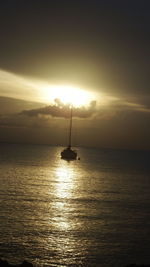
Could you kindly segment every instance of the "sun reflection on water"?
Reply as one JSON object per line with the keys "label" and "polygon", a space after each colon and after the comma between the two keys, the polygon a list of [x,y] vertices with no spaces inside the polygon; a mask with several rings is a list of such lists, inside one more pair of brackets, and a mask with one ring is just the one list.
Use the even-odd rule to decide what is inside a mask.
{"label": "sun reflection on water", "polygon": [[71,220],[72,208],[70,204],[70,200],[72,199],[75,185],[75,176],[74,163],[69,163],[64,161],[60,161],[55,170],[55,182],[53,190],[54,188],[55,201],[53,201],[53,209],[55,213],[54,226],[55,229],[61,231],[65,231],[65,232],[70,230],[72,226]]}
{"label": "sun reflection on water", "polygon": [[[56,262],[56,266],[78,266],[85,261],[87,253],[88,247],[88,242],[84,235],[84,230],[86,227],[83,221],[82,216],[84,212],[84,201],[81,200],[83,191],[84,191],[85,179],[84,180],[85,174],[84,165],[79,161],[74,161],[68,162],[60,159],[60,152],[59,150],[52,164],[53,167],[48,167],[49,185],[48,190],[48,194],[50,198],[49,209],[47,212],[47,227],[49,234],[47,237],[47,247],[48,251],[52,251],[54,254],[50,261],[51,262]],[[78,261],[79,265],[75,265]]]}
{"label": "sun reflection on water", "polygon": [[56,170],[56,182],[57,180],[56,187],[56,196],[62,199],[67,198],[69,198],[71,195],[71,191],[74,185],[74,171],[71,165],[67,164],[62,164],[62,166],[58,167]]}

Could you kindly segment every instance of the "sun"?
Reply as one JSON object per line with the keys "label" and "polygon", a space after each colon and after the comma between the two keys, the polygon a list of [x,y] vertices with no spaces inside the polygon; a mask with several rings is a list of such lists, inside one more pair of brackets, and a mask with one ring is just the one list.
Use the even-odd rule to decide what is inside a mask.
{"label": "sun", "polygon": [[44,95],[43,98],[43,100],[47,102],[51,102],[55,100],[55,99],[59,99],[63,104],[69,104],[75,107],[85,106],[89,104],[93,99],[93,94],[88,91],[82,89],[78,87],[69,86],[61,85],[63,86],[58,85],[60,86],[49,86],[45,88],[42,91]]}

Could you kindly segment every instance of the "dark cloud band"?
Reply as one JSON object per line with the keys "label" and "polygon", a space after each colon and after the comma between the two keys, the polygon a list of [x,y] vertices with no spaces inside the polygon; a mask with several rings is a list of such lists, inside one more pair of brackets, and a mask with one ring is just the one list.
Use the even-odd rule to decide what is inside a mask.
{"label": "dark cloud band", "polygon": [[[25,110],[20,113],[28,116],[37,117],[38,115],[42,115],[56,117],[68,118],[70,115],[70,105],[68,104],[63,104],[59,99],[55,99],[55,104],[36,109],[29,110]],[[88,118],[95,114],[96,112],[96,101],[92,101],[88,107],[83,107],[85,106],[79,107],[74,107],[73,110],[73,115],[74,117],[83,118]]]}

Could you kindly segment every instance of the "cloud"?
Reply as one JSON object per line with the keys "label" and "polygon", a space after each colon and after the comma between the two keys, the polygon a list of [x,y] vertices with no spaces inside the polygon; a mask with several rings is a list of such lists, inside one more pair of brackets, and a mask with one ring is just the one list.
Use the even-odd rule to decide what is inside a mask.
{"label": "cloud", "polygon": [[137,112],[135,111],[141,112],[150,113],[150,107],[146,102],[146,98],[143,98],[143,99],[140,104],[140,99],[136,98],[126,97],[128,98],[122,97],[118,98],[108,98],[108,102],[104,105],[101,106],[99,105],[100,114],[103,110],[103,112],[107,112],[106,113],[111,111],[113,116],[119,112],[129,112],[127,111]]}
{"label": "cloud", "polygon": [[[9,72],[1,69],[0,72],[0,96],[11,97],[28,101],[34,101],[42,103],[48,103],[47,94],[50,95],[51,91],[55,91],[55,87],[52,86],[45,81],[41,81],[37,79],[33,78],[24,77],[20,75]],[[99,112],[99,115],[104,112],[107,111],[106,113],[112,110],[113,114],[123,109],[126,110],[137,110],[143,112],[150,112],[150,95],[148,94],[143,95],[139,94],[134,96],[130,94],[124,95],[118,95],[106,93],[104,88],[102,91],[99,87],[99,93],[95,93],[96,105],[92,102],[88,108],[83,107],[79,109],[74,109],[74,116],[82,118],[86,118],[91,116]],[[34,110],[29,111],[31,112],[24,112],[24,114],[31,116],[37,116],[37,114],[50,115],[53,117],[63,117],[68,118],[68,107],[62,104],[60,100],[56,99],[55,103],[40,109]],[[91,89],[91,92],[96,92],[95,89]],[[50,100],[53,101],[53,99]]]}
{"label": "cloud", "polygon": [[[145,111],[146,106],[144,106],[144,113],[141,109],[141,106],[129,101],[121,101],[121,99],[116,100],[112,100],[106,105],[99,106],[94,100],[88,107],[74,108],[73,133],[74,144],[81,145],[104,147],[113,147],[118,148],[118,147],[142,149],[150,149],[149,134],[150,136],[150,113]],[[70,113],[69,105],[64,105],[60,100],[56,99],[54,105],[26,110],[19,113],[9,114],[0,114],[0,142],[16,142],[44,144],[67,144],[68,130],[68,125],[69,121],[65,118],[68,118]]]}
{"label": "cloud", "polygon": [[[56,123],[56,119],[60,119],[59,124],[61,124],[61,119],[65,119],[70,117],[70,108],[69,104],[63,104],[59,99],[55,99],[55,103],[52,105],[33,108],[31,109],[27,108],[19,113],[7,114],[8,115],[2,114],[0,117],[0,127],[26,127],[45,128],[50,127]],[[115,118],[129,121],[131,115],[135,114],[135,116],[139,117],[141,113],[149,115],[150,111],[146,106],[127,101],[124,101],[120,99],[111,99],[108,104],[98,105],[96,101],[92,101],[88,106],[83,106],[73,109],[73,117],[80,119],[86,119],[90,120],[89,123],[95,122],[96,120],[96,125],[100,124],[104,121],[109,121],[110,124]]]}
{"label": "cloud", "polygon": [[[68,104],[63,104],[59,99],[55,99],[55,104],[36,109],[29,110],[25,110],[21,112],[21,114],[32,117],[37,117],[41,115],[44,116],[48,116],[64,118],[69,118],[70,116],[70,105]],[[88,118],[93,116],[96,112],[97,111],[96,106],[96,101],[91,101],[90,105],[87,107],[84,106],[76,108],[75,106],[73,109],[73,115],[74,117],[83,118]]]}
{"label": "cloud", "polygon": [[26,77],[19,75],[0,69],[0,95],[3,96],[7,97],[11,97],[19,99],[27,100],[32,101],[40,101],[40,91],[39,86],[37,81],[33,81],[30,79]]}

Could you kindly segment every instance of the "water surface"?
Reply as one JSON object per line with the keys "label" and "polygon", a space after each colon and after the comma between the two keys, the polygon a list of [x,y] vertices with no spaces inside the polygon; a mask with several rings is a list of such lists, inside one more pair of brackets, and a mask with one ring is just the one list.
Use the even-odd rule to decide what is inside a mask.
{"label": "water surface", "polygon": [[149,164],[150,152],[133,151],[85,149],[79,148],[78,153],[81,158],[80,161],[67,162],[60,159],[61,147],[22,145],[0,145],[0,256],[8,260],[13,263],[17,263],[21,262],[25,259],[38,266],[104,266],[117,267],[132,263],[146,264],[150,263],[150,243],[149,239],[150,235],[150,166]]}

